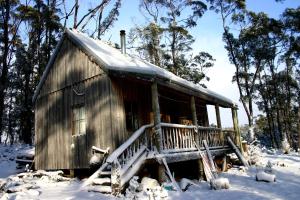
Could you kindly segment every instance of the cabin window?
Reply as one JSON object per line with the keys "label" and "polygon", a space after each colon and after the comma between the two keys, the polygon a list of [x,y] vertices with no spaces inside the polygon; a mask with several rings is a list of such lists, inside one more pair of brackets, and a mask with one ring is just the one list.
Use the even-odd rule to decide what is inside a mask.
{"label": "cabin window", "polygon": [[77,106],[73,107],[73,128],[72,135],[81,135],[86,134],[86,115],[85,106],[83,105],[79,105],[81,106]]}
{"label": "cabin window", "polygon": [[127,131],[134,131],[138,129],[139,128],[138,125],[139,125],[138,120],[138,106],[137,102],[133,102],[125,101],[125,107],[126,121],[126,125]]}

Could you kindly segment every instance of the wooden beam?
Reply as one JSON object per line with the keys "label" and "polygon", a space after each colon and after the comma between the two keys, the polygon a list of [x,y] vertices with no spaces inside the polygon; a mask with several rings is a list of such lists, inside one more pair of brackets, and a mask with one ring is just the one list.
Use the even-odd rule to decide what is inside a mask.
{"label": "wooden beam", "polygon": [[196,127],[198,126],[197,117],[196,109],[195,98],[194,96],[191,96],[190,104],[191,108],[192,116],[193,125],[197,126]]}
{"label": "wooden beam", "polygon": [[243,154],[243,150],[241,144],[241,137],[239,125],[238,120],[237,112],[237,108],[233,107],[231,109],[232,113],[232,117],[234,130],[236,132],[234,140],[236,145],[240,148],[240,149]]}
{"label": "wooden beam", "polygon": [[218,128],[222,128],[221,122],[220,113],[219,105],[217,103],[215,106],[216,115],[217,125]]}
{"label": "wooden beam", "polygon": [[224,107],[229,108],[233,105],[229,103],[221,100],[222,99],[217,99],[211,96],[192,89],[175,83],[170,81],[166,81],[158,80],[160,85],[162,85],[184,93],[190,95],[195,96],[207,101],[207,103],[214,104],[218,103],[220,105]]}
{"label": "wooden beam", "polygon": [[239,150],[233,142],[229,136],[228,135],[227,139],[230,145],[236,154],[239,159],[243,164],[245,167],[249,167],[249,165],[247,161]]}
{"label": "wooden beam", "polygon": [[156,146],[158,151],[161,152],[162,148],[162,132],[160,122],[161,124],[160,109],[158,94],[158,90],[157,83],[158,82],[154,81],[151,86],[152,102],[152,109],[154,117],[154,129],[156,142]]}
{"label": "wooden beam", "polygon": [[166,169],[168,175],[171,181],[174,188],[176,188],[177,191],[182,192],[181,188],[179,186],[175,180],[168,166],[165,158],[162,158],[162,162],[164,165]]}

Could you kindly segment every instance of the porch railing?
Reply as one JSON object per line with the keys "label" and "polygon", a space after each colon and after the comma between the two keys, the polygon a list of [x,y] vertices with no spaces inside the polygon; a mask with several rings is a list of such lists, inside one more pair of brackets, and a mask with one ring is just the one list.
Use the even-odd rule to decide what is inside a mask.
{"label": "porch railing", "polygon": [[171,152],[180,150],[181,151],[188,151],[194,149],[196,150],[195,146],[194,148],[194,143],[196,135],[196,127],[194,126],[189,126],[177,124],[161,123],[162,135],[162,151],[166,152]]}
{"label": "porch railing", "polygon": [[190,151],[197,150],[194,145],[194,141],[197,142],[200,147],[203,147],[202,141],[205,140],[207,141],[209,147],[218,148],[224,147],[225,143],[224,135],[220,128],[196,126],[190,126],[178,124],[161,123],[162,135],[162,151],[171,153],[181,151]]}

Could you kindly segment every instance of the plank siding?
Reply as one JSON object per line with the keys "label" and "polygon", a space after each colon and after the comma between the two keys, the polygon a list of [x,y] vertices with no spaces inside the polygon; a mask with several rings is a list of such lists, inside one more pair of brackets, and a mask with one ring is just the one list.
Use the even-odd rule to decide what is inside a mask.
{"label": "plank siding", "polygon": [[[65,169],[88,168],[88,161],[91,156],[91,146],[96,146],[102,148],[110,147],[113,148],[116,146],[113,142],[113,138],[111,124],[111,99],[111,84],[109,78],[98,65],[91,61],[88,56],[76,47],[66,38],[61,48],[42,88],[36,101],[35,110],[35,121],[36,155],[35,161],[37,169]],[[86,111],[86,132],[85,139],[80,139],[76,141],[72,138],[72,109],[74,105],[83,100]],[[84,93],[84,98],[74,98],[73,88],[82,90]],[[80,145],[80,149],[76,148]]]}
{"label": "plank siding", "polygon": [[133,102],[137,104],[138,110],[138,126],[140,127],[143,125],[150,123],[151,101],[151,94],[150,85],[137,81],[130,80],[126,79],[120,79],[112,78],[110,89],[111,89],[111,107],[112,119],[113,139],[115,141],[116,147],[120,145],[128,138],[129,138],[133,131],[128,131],[126,125],[126,116],[124,102],[127,101]]}

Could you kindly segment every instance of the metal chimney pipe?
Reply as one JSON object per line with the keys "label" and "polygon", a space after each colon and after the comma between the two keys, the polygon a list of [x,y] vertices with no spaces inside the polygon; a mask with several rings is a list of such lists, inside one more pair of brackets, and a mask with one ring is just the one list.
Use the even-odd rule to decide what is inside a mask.
{"label": "metal chimney pipe", "polygon": [[120,38],[121,50],[122,54],[126,54],[126,34],[125,30],[121,30],[120,33]]}

